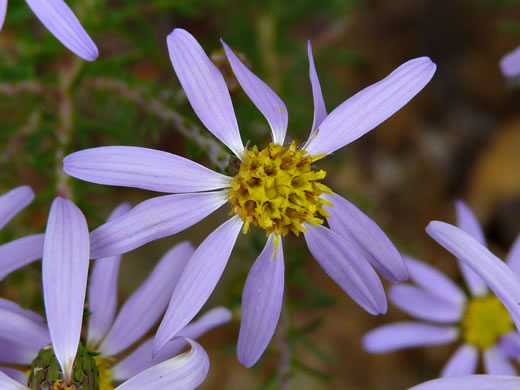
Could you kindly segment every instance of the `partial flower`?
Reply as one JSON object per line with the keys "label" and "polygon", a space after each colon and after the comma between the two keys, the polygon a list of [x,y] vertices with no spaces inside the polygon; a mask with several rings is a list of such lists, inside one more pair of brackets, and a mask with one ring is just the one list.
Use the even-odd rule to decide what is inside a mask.
{"label": "partial flower", "polygon": [[[0,281],[10,273],[34,261],[42,258],[44,238],[43,234],[31,235],[0,245]],[[4,227],[12,218],[31,203],[34,198],[34,194],[29,186],[20,186],[0,196],[0,229]]]}
{"label": "partial flower", "polygon": [[469,375],[457,377],[442,378],[429,381],[409,389],[410,390],[518,390],[520,387],[520,378],[513,376],[491,375]]}
{"label": "partial flower", "polygon": [[[142,383],[153,384],[163,376],[172,382],[157,382],[168,387],[175,384],[189,388],[193,388],[202,382],[208,370],[207,356],[203,349],[191,339],[196,338],[214,327],[229,321],[232,315],[226,308],[215,308],[184,328],[181,337],[171,341],[168,350],[158,356],[153,356],[151,349],[142,347],[151,344],[152,339],[147,340],[124,359],[119,359],[115,356],[126,351],[140,341],[156,323],[165,310],[172,292],[184,266],[195,249],[187,242],[181,243],[166,253],[143,284],[132,294],[116,316],[117,298],[117,282],[120,256],[95,260],[88,290],[89,312],[87,336],[80,341],[89,263],[89,237],[85,219],[79,210],[72,202],[57,198],[52,205],[46,233],[43,263],[43,286],[48,330],[41,317],[8,301],[0,300],[0,351],[0,363],[14,363],[30,367],[30,374],[26,381],[28,386],[52,384],[58,380],[68,384],[75,383],[79,385],[86,381],[97,381],[101,390],[109,390],[114,388],[113,382],[127,381],[117,388],[141,388]],[[84,367],[85,377],[77,378],[78,363],[85,365],[85,358],[94,369],[90,371]],[[111,218],[117,218],[128,211],[129,205],[123,204],[112,213]],[[189,343],[192,351],[171,359]],[[50,369],[54,361],[62,369],[57,371]],[[43,369],[47,375],[36,374]],[[62,378],[55,377],[62,372]]]}
{"label": "partial flower", "polygon": [[[190,346],[189,351],[164,361],[149,368],[132,377],[115,388],[117,390],[133,390],[171,388],[183,390],[193,389],[200,385],[206,377],[209,370],[209,359],[207,354],[201,346],[193,340],[185,339]],[[0,386],[2,390],[26,390],[34,388],[30,383],[26,385],[14,379],[0,371]],[[59,380],[51,383],[49,382],[45,383],[50,390],[59,390],[72,387],[63,387],[63,382]],[[81,384],[81,387],[73,387],[74,388],[95,388],[96,382],[85,382],[84,386],[75,376],[70,383],[75,384]],[[82,356],[84,365],[85,360],[92,356],[86,355]],[[86,371],[85,366],[77,372],[82,373]],[[74,364],[79,364],[79,359]],[[75,374],[82,375],[87,378],[85,374]],[[100,385],[99,389],[104,389]],[[109,389],[114,389],[114,387],[109,387]],[[44,371],[48,373],[49,369]],[[92,364],[91,360],[88,364]]]}
{"label": "partial flower", "polygon": [[[437,67],[426,57],[414,59],[400,66],[386,78],[353,96],[327,116],[309,43],[310,76],[315,108],[313,125],[308,141],[300,148],[295,142],[285,143],[288,115],[286,106],[273,90],[249,70],[226,44],[222,42],[230,65],[241,87],[269,122],[273,141],[263,149],[243,146],[231,100],[224,78],[192,35],[181,29],[175,29],[167,38],[171,61],[191,105],[203,124],[234,153],[238,160],[235,176],[231,177],[217,173],[182,157],[165,152],[143,148],[119,146],[94,148],[74,153],[64,159],[64,170],[71,176],[101,184],[134,187],[173,194],[145,200],[124,216],[91,232],[93,257],[104,257],[126,252],[150,241],[176,233],[191,226],[225,204],[231,206],[231,218],[209,235],[192,256],[175,289],[167,312],[156,337],[154,350],[158,351],[196,315],[211,294],[222,274],[240,231],[246,233],[253,226],[266,231],[267,244],[251,269],[244,288],[241,326],[238,345],[238,358],[245,366],[252,366],[262,354],[271,339],[279,318],[284,286],[284,273],[282,239],[285,235],[303,233],[312,254],[333,280],[367,311],[373,314],[385,313],[387,305],[382,284],[374,269],[393,282],[405,280],[408,276],[406,267],[398,251],[377,224],[344,198],[334,193],[321,182],[326,176],[325,171],[316,169],[314,163],[367,133],[401,108],[429,82]],[[323,227],[326,217],[331,229]]]}
{"label": "partial flower", "polygon": [[500,60],[500,67],[503,74],[507,77],[514,77],[520,74],[520,47],[507,54]]}
{"label": "partial flower", "polygon": [[[88,61],[94,61],[98,56],[98,50],[95,44],[84,29],[75,15],[68,5],[62,0],[26,0],[26,2],[45,27],[66,47],[80,57]],[[0,31],[4,22],[7,9],[7,0],[0,0]]]}
{"label": "partial flower", "polygon": [[[475,373],[478,365],[479,355],[483,357],[483,366],[486,373],[497,375],[515,375],[516,371],[510,360],[520,357],[520,334],[514,330],[514,324],[508,303],[505,308],[499,299],[501,297],[489,282],[484,264],[480,263],[482,268],[478,273],[474,266],[480,260],[465,247],[458,251],[450,250],[459,260],[462,272],[471,295],[469,297],[453,282],[433,267],[412,258],[405,257],[411,277],[416,285],[402,284],[391,287],[389,295],[390,299],[396,306],[419,320],[385,325],[375,329],[364,336],[363,344],[367,351],[375,353],[384,353],[411,347],[447,344],[459,340],[463,342],[443,368],[441,377],[467,375]],[[457,235],[464,235],[467,239],[486,252],[484,236],[476,218],[471,211],[462,201],[456,203],[459,228],[449,225],[456,233],[445,234],[451,240],[457,240]],[[508,261],[511,265],[520,263],[520,239],[512,248]],[[442,244],[434,221],[427,229],[428,233]],[[489,293],[488,284],[497,296]],[[465,261],[468,256],[472,258],[471,262]]]}

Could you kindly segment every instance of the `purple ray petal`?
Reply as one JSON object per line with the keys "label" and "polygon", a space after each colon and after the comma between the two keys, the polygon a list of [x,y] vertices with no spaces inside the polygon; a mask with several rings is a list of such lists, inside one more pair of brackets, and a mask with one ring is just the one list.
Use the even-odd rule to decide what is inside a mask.
{"label": "purple ray petal", "polygon": [[79,21],[73,12],[63,0],[48,0],[44,1],[38,0],[26,0],[27,3],[46,28],[66,47],[80,57],[88,61],[94,61],[98,56],[98,50],[95,44],[81,25]]}
{"label": "purple ray petal", "polygon": [[313,97],[314,107],[314,114],[313,119],[312,130],[308,142],[311,140],[315,132],[320,125],[327,116],[327,112],[319,80],[315,66],[313,56],[312,49],[310,40],[308,43],[308,47],[309,71],[309,75],[311,83]]}
{"label": "purple ray petal", "polygon": [[0,334],[3,339],[9,342],[14,343],[33,348],[39,349],[48,344],[50,340],[49,332],[43,324],[35,322],[23,315],[0,307]]}
{"label": "purple ray petal", "polygon": [[205,333],[214,328],[230,321],[231,319],[231,312],[227,309],[223,307],[218,307],[208,311],[197,320],[188,325],[177,334],[182,337],[177,337],[170,341],[154,356],[152,356],[153,346],[153,337],[147,340],[120,362],[111,368],[114,380],[123,381],[152,366],[168,359],[175,355],[187,346],[187,342],[184,338],[196,339]]}
{"label": "purple ray petal", "polygon": [[[0,372],[2,372],[7,375],[11,378],[19,382],[20,383],[27,383],[27,375],[22,371],[15,369],[7,367],[0,367]],[[2,389],[4,390],[3,386]]]}
{"label": "purple ray petal", "polygon": [[513,271],[501,260],[492,254],[487,248],[482,245],[473,237],[459,228],[443,222],[437,221],[432,221],[426,228],[427,233],[442,246],[468,265],[485,280],[488,285],[507,308],[518,329],[520,329],[520,277]]}
{"label": "purple ray petal", "polygon": [[444,378],[434,380],[415,386],[408,390],[499,390],[518,390],[520,383],[520,378],[511,376],[478,375],[465,376]]}
{"label": "purple ray petal", "polygon": [[405,284],[391,286],[389,292],[389,297],[392,303],[410,315],[422,320],[445,323],[454,323],[460,320],[464,310],[464,304],[456,304],[450,301],[447,301],[422,289]]}
{"label": "purple ray petal", "polygon": [[469,207],[462,200],[458,200],[455,204],[456,208],[457,220],[457,226],[472,236],[483,245],[487,247],[485,237],[480,224],[477,218]]}
{"label": "purple ray petal", "polygon": [[[117,306],[117,285],[119,268],[121,256],[115,256],[95,261],[93,267],[89,280],[88,295],[88,302],[90,314],[88,321],[88,328],[87,345],[96,347],[104,336],[113,322]],[[124,203],[115,208],[108,219],[108,221],[113,220],[123,215],[129,211],[131,207],[128,203]]]}
{"label": "purple ray petal", "polygon": [[457,349],[457,350],[449,360],[442,370],[441,376],[444,377],[458,376],[474,374],[476,372],[478,363],[479,353],[478,349],[473,346],[469,344],[464,344]]}
{"label": "purple ray petal", "polygon": [[83,150],[71,154],[64,158],[64,171],[71,176],[87,181],[100,184],[139,188],[154,191],[170,193],[180,193],[206,191],[229,187],[231,178],[215,172],[185,158],[159,150],[128,146],[107,146]]}
{"label": "purple ray petal", "polygon": [[500,349],[495,346],[492,346],[483,352],[483,360],[484,370],[487,374],[494,375],[509,375],[513,376],[518,374],[517,373],[512,363],[508,359],[501,351]]}
{"label": "purple ray petal", "polygon": [[206,302],[213,291],[224,270],[239,233],[243,225],[243,221],[238,216],[234,216],[211,233],[199,246],[189,261],[174,290],[166,313],[156,334],[154,346],[154,354],[158,352],[161,348],[192,320]]}
{"label": "purple ray petal", "polygon": [[193,340],[187,339],[191,346],[191,350],[154,366],[144,371],[133,377],[116,388],[116,390],[162,389],[172,388],[179,389],[192,389],[198,387],[205,379],[209,370],[209,359],[203,348]]}
{"label": "purple ray petal", "polygon": [[222,44],[229,62],[234,73],[243,90],[261,112],[267,120],[271,128],[273,144],[275,143],[283,145],[287,129],[288,119],[288,114],[287,109],[284,103],[279,97],[271,88],[244,65],[229,46],[221,39]]}
{"label": "purple ray petal", "polygon": [[0,371],[0,388],[3,390],[29,390],[26,386],[21,384],[4,373],[4,372]]}
{"label": "purple ray petal", "polygon": [[516,360],[520,359],[520,335],[517,331],[512,331],[507,334],[501,336],[499,339],[498,345],[501,351],[508,357]]}
{"label": "purple ray petal", "polygon": [[14,302],[0,297],[0,308],[19,314],[36,323],[44,325],[44,321],[43,317],[36,313],[32,311],[27,309],[23,309],[21,306]]}
{"label": "purple ray petal", "polygon": [[458,329],[454,327],[430,325],[418,322],[400,322],[382,326],[367,333],[363,338],[362,342],[365,350],[372,353],[385,353],[412,347],[438,345],[447,344],[457,339],[458,335]]}
{"label": "purple ray petal", "polygon": [[328,275],[355,301],[368,312],[374,315],[387,312],[387,304],[384,290],[380,280],[370,264],[365,260],[363,255],[359,252],[357,245],[353,244],[350,238],[341,236],[333,231],[320,225],[316,227],[306,225],[307,232],[304,234],[309,250]]}
{"label": "purple ray petal", "polygon": [[377,224],[354,205],[344,198],[334,193],[323,197],[333,204],[333,208],[327,207],[326,208],[330,215],[327,220],[331,229],[343,237],[347,237],[352,244],[356,246],[360,254],[367,261],[388,280],[394,283],[401,282],[408,279],[408,270],[400,254],[387,236]]}
{"label": "purple ray petal", "polygon": [[29,186],[22,186],[14,189],[0,196],[0,229],[4,227],[13,217],[30,204],[34,198],[34,194],[32,190]]}
{"label": "purple ray petal", "polygon": [[427,57],[420,57],[404,63],[384,79],[364,89],[344,102],[328,115],[320,126],[320,130],[314,137],[306,149],[312,156],[327,155],[357,139],[373,129],[400,109],[422,90],[431,79],[436,69],[436,65]]}
{"label": "purple ray petal", "polygon": [[271,340],[277,326],[282,306],[284,286],[284,261],[282,244],[279,238],[279,247],[275,249],[274,234],[270,234],[264,249],[257,259],[249,272],[243,291],[242,300],[242,313],[237,352],[239,361],[246,367],[252,367],[262,355]]}
{"label": "purple ray petal", "polygon": [[517,76],[520,72],[520,47],[507,54],[500,60],[500,67],[503,74],[507,77],[512,77]]}
{"label": "purple ray petal", "polygon": [[228,89],[224,79],[217,67],[213,64],[195,38],[187,31],[177,28],[167,38],[169,53],[173,67],[191,105],[199,118],[206,127],[210,131],[241,159],[245,153]]}
{"label": "purple ray petal", "polygon": [[506,259],[506,263],[516,272],[520,274],[520,233],[512,245],[510,250]]}
{"label": "purple ray petal", "polygon": [[[38,345],[34,344],[30,345],[23,345],[19,343],[8,340],[2,338],[0,341],[0,363],[20,364],[25,366],[29,366],[30,364],[36,357],[40,348],[46,346],[46,344]],[[47,343],[51,341],[47,331]]]}
{"label": "purple ray petal", "polygon": [[466,301],[466,297],[463,291],[452,281],[439,271],[426,263],[405,255],[403,258],[406,264],[410,274],[410,279],[433,295],[435,295],[444,300],[449,301],[455,304],[463,305]]}
{"label": "purple ray petal", "polygon": [[35,234],[15,240],[0,246],[0,281],[12,272],[42,258],[43,252],[44,234]]}
{"label": "purple ray petal", "polygon": [[194,250],[190,242],[182,242],[166,253],[155,267],[150,275],[140,287],[130,296],[121,309],[113,325],[98,349],[105,356],[115,355],[123,351],[147,333],[164,312],[171,297],[174,288]]}
{"label": "purple ray petal", "polygon": [[1,32],[4,23],[7,10],[7,4],[8,4],[7,0],[0,0],[0,30]]}
{"label": "purple ray petal", "polygon": [[[466,204],[462,201],[456,201],[457,226],[472,236],[483,245],[486,246],[485,236],[476,217]],[[488,290],[485,281],[468,266],[463,262],[459,260],[458,263],[462,274],[470,291],[473,296],[482,296],[486,294]]]}
{"label": "purple ray petal", "polygon": [[227,192],[223,191],[200,193],[167,195],[153,198],[140,203],[127,213],[121,217],[108,222],[94,230],[91,234],[91,258],[102,258],[124,253],[141,246],[151,241],[177,233],[200,221],[227,202]]}
{"label": "purple ray petal", "polygon": [[57,197],[51,207],[46,231],[42,264],[42,275],[44,298],[47,319],[54,352],[64,373],[64,378],[68,382],[72,374],[72,367],[80,339],[89,263],[89,237],[87,224],[85,218],[77,206],[70,201]]}

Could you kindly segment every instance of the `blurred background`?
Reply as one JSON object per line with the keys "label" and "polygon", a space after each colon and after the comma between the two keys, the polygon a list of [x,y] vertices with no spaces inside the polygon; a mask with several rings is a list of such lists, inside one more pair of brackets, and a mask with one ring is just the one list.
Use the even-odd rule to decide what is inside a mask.
{"label": "blurred background", "polygon": [[[329,112],[352,94],[382,78],[407,59],[427,55],[439,66],[431,83],[408,105],[369,134],[319,162],[327,172],[326,184],[349,199],[376,221],[402,251],[438,267],[458,282],[462,282],[454,259],[425,234],[424,227],[433,219],[455,223],[454,200],[464,198],[479,218],[493,251],[502,258],[520,230],[520,89],[501,75],[498,65],[500,57],[520,44],[520,0],[412,0],[408,1],[346,0],[282,2],[274,0],[253,1],[195,0],[80,0],[68,2],[100,49],[99,60],[87,64],[66,50],[38,21],[24,1],[11,1],[0,39],[0,193],[26,183],[36,192],[36,201],[0,232],[0,243],[44,230],[51,200],[58,194],[72,198],[87,216],[91,230],[102,223],[115,206],[125,200],[134,205],[158,193],[90,184],[66,177],[61,171],[61,159],[68,153],[85,148],[106,145],[134,145],[159,149],[188,157],[214,169],[224,170],[228,151],[206,132],[189,105],[170,64],[165,37],[176,27],[185,28],[195,36],[219,66],[232,86],[232,98],[244,142],[264,146],[270,141],[267,122],[235,83],[223,57],[219,41],[221,37],[246,59],[253,71],[271,86],[286,103],[289,113],[289,137],[304,142],[312,124],[312,95],[308,78],[307,39],[312,42],[317,70]],[[391,305],[386,316],[373,317],[364,311],[335,285],[308,253],[303,238],[292,237],[284,241],[286,256],[286,290],[283,311],[276,335],[261,361],[251,370],[239,365],[235,354],[239,325],[241,292],[248,270],[263,247],[264,233],[254,231],[240,238],[222,279],[207,306],[225,305],[234,312],[234,320],[200,339],[210,356],[212,369],[201,389],[402,389],[437,376],[456,346],[421,348],[383,355],[370,355],[361,349],[361,335],[376,326],[408,318]],[[121,303],[141,283],[164,252],[186,238],[197,245],[230,213],[226,206],[201,223],[175,236],[156,241],[123,256],[119,283]],[[9,275],[0,285],[0,294],[43,313],[40,262]]]}

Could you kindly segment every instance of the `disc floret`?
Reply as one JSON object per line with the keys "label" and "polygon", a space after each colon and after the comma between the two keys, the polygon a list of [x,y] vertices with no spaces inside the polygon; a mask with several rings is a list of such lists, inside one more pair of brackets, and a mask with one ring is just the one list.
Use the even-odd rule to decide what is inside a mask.
{"label": "disc floret", "polygon": [[314,171],[312,166],[313,158],[304,150],[298,149],[294,141],[288,146],[271,143],[267,148],[260,150],[255,146],[250,150],[246,149],[238,172],[232,181],[231,187],[228,198],[233,207],[232,214],[238,214],[244,222],[244,234],[248,231],[251,224],[265,230],[268,235],[274,233],[284,236],[291,232],[298,236],[300,232],[305,232],[304,222],[317,226],[325,221],[320,217],[327,217],[328,213],[324,210],[323,205],[332,206],[330,202],[320,197],[323,193],[328,194],[332,191],[319,181],[326,177],[326,172],[322,170]]}
{"label": "disc floret", "polygon": [[472,299],[467,306],[462,325],[463,337],[465,341],[478,347],[483,350],[493,345],[497,342],[499,337],[507,333],[513,329],[513,323],[509,313],[497,297],[493,296]]}

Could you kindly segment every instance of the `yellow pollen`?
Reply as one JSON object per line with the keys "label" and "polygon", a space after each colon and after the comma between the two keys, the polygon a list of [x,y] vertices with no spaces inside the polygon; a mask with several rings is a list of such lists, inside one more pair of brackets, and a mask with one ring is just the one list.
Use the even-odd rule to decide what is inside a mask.
{"label": "yellow pollen", "polygon": [[324,170],[312,171],[312,157],[304,150],[298,149],[294,140],[288,147],[271,143],[266,149],[260,150],[255,146],[250,150],[245,149],[245,157],[236,176],[233,178],[228,198],[233,208],[231,214],[238,214],[244,222],[244,235],[248,230],[251,224],[264,230],[268,236],[273,232],[279,235],[284,236],[291,232],[298,236],[300,232],[305,232],[304,222],[316,226],[325,222],[320,217],[327,217],[328,213],[324,210],[323,205],[333,207],[331,203],[319,197],[323,194],[328,194],[332,191],[320,182],[327,175]]}
{"label": "yellow pollen", "polygon": [[463,337],[465,341],[478,347],[483,350],[493,345],[497,342],[499,337],[507,333],[513,329],[513,323],[509,313],[497,297],[492,296],[488,297],[478,298],[472,300],[468,303],[462,324],[462,329]]}
{"label": "yellow pollen", "polygon": [[98,355],[99,356],[94,356],[95,362],[99,372],[99,390],[114,390],[114,385],[113,387],[112,381],[113,375],[110,369],[112,363],[112,359],[108,358],[104,358]]}

